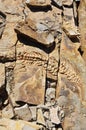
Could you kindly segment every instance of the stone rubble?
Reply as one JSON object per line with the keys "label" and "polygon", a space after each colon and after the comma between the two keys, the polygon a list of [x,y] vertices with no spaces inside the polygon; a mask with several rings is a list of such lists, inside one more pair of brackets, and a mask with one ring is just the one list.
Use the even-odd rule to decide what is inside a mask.
{"label": "stone rubble", "polygon": [[86,118],[86,49],[85,45],[86,39],[86,1],[84,0],[21,0],[12,0],[0,0],[0,130],[71,130],[85,130],[86,128],[85,122]]}

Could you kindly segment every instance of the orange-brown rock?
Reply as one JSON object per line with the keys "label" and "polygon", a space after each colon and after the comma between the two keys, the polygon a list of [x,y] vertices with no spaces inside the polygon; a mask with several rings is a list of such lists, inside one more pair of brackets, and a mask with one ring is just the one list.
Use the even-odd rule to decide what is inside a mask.
{"label": "orange-brown rock", "polygon": [[34,65],[29,66],[27,61],[19,60],[17,60],[16,65],[14,69],[14,83],[15,83],[13,87],[11,89],[12,92],[10,96],[12,100],[13,105],[15,105],[15,101],[19,102],[18,101],[26,102],[32,104],[37,104],[44,103],[44,99],[45,87],[45,74],[42,69],[42,67],[32,66]]}
{"label": "orange-brown rock", "polygon": [[[64,75],[69,81],[69,82],[73,82],[71,83],[75,84],[75,90],[73,91],[77,92],[78,92],[79,98],[84,101],[86,100],[85,93],[86,89],[85,91],[85,72],[86,70],[85,63],[80,54],[78,50],[80,46],[80,43],[75,42],[73,45],[72,41],[64,34],[63,33],[63,37],[64,41],[63,39],[61,46],[61,50],[60,65],[60,73]],[[66,54],[65,52],[66,50]],[[74,86],[73,84],[72,86]],[[76,90],[77,88],[77,91]]]}
{"label": "orange-brown rock", "polygon": [[12,23],[11,22],[11,26],[10,23],[7,23],[5,28],[4,31],[3,36],[2,34],[2,39],[0,41],[0,61],[5,61],[3,62],[8,61],[14,61],[15,59],[15,45],[17,40],[16,33],[14,31],[13,26],[16,24]]}
{"label": "orange-brown rock", "polygon": [[[23,11],[22,5],[21,7],[22,3],[23,5],[22,0],[18,1],[13,0],[12,2],[8,1],[9,0],[5,1],[0,0],[0,10],[9,15],[7,15],[7,19],[10,21],[12,19],[8,19],[10,13],[10,15],[15,15],[13,16],[14,18],[16,14],[17,18],[16,16],[17,19],[19,15],[23,14],[22,9]],[[11,18],[13,17],[11,16],[10,16]],[[14,22],[16,20],[15,18]],[[16,7],[16,5],[17,5],[17,6]]]}
{"label": "orange-brown rock", "polygon": [[[58,68],[59,56],[58,52],[59,50],[57,46],[55,44],[55,49],[50,52],[49,50],[49,58],[47,52],[49,49],[44,48],[44,51],[42,51],[40,47],[40,50],[39,48],[35,48],[34,50],[34,47],[35,43],[33,42],[34,43],[27,41],[26,40],[26,44],[28,44],[28,45],[23,45],[23,43],[18,42],[17,47],[17,59],[20,60],[26,60],[24,61],[28,62],[29,67],[30,66],[33,65],[34,67],[34,65],[38,67],[42,66],[44,71],[48,70],[47,71],[47,78],[51,78],[52,79],[57,80],[57,74]],[[27,46],[32,44],[34,46],[32,47],[33,46],[29,47],[31,46]]]}
{"label": "orange-brown rock", "polygon": [[[60,105],[66,107],[67,111],[65,111],[66,116],[65,118],[64,125],[64,129],[69,129],[65,127],[73,127],[77,129],[78,129],[78,125],[73,125],[71,121],[69,120],[74,120],[75,124],[77,124],[77,119],[73,117],[72,118],[73,111],[77,117],[80,116],[80,117],[81,119],[81,115],[80,115],[79,114],[81,107],[81,103],[86,106],[86,98],[85,94],[86,92],[85,83],[86,85],[85,76],[86,70],[85,63],[78,50],[80,46],[80,43],[78,42],[73,43],[68,37],[64,32],[63,34],[61,46],[60,55],[60,68],[58,78],[57,95],[57,97],[65,96],[65,100],[69,101],[67,105],[67,107],[60,99]],[[69,119],[69,116],[67,114],[68,111],[71,117]],[[79,121],[80,123],[80,120]],[[69,125],[66,125],[67,124]]]}
{"label": "orange-brown rock", "polygon": [[58,79],[58,75],[59,63],[59,49],[57,45],[56,45],[54,50],[49,54],[49,59],[47,69],[47,77],[51,79],[57,80]]}
{"label": "orange-brown rock", "polygon": [[74,13],[73,12],[73,8],[72,7],[70,8],[64,6],[63,9],[64,9],[63,14],[64,14],[63,17],[63,26],[62,24],[63,29],[68,36],[71,37],[78,36],[79,34],[77,27],[75,24]]}
{"label": "orange-brown rock", "polygon": [[[65,112],[65,119],[60,116],[61,120],[61,124],[63,128],[63,130],[85,130],[86,128],[85,122],[86,118],[86,63],[85,59],[86,51],[85,47],[86,37],[86,21],[86,9],[85,11],[86,4],[85,0],[18,0],[0,0],[0,117],[2,117],[0,120],[0,129],[3,130],[25,130],[30,129],[28,130],[52,129],[50,128],[52,125],[53,129],[57,129],[52,123],[53,122],[57,124],[56,119],[53,121],[54,117],[57,117],[58,112],[52,111],[51,121],[48,111],[49,104],[53,105],[54,98],[57,102],[56,105],[60,106],[63,112]],[[38,106],[45,106],[46,103],[47,108],[37,112],[37,109],[41,107]],[[17,121],[6,119],[7,118],[11,118]],[[32,121],[30,123],[25,121]],[[18,120],[22,118],[22,121]],[[60,130],[62,128],[57,128]],[[38,123],[38,125],[35,124]]]}
{"label": "orange-brown rock", "polygon": [[62,4],[68,6],[72,6],[73,2],[73,0],[62,0]]}
{"label": "orange-brown rock", "polygon": [[[62,23],[62,20],[60,15],[62,11],[63,10],[58,9],[57,10],[54,6],[53,9],[48,11],[48,13],[42,12],[35,12],[35,15],[34,12],[29,11],[29,15],[30,17],[25,19],[27,20],[24,22],[22,22],[22,21],[18,23],[19,24],[15,27],[15,31],[19,34],[24,34],[22,35],[27,36],[28,39],[32,39],[33,41],[37,42],[38,46],[40,44],[41,46],[41,44],[47,47],[49,47],[53,45],[54,41],[58,34],[59,32],[61,35],[61,29],[60,27]],[[58,12],[56,15],[56,11]]]}
{"label": "orange-brown rock", "polygon": [[85,23],[86,19],[86,9],[85,11],[86,5],[86,1],[85,0],[81,0],[80,3],[78,10],[79,18],[79,22],[80,36],[81,36],[80,40],[81,44],[81,48],[82,56],[85,62],[86,62],[86,43],[85,45],[86,41],[86,21]]}
{"label": "orange-brown rock", "polygon": [[27,19],[29,20],[25,23],[21,23],[23,22],[18,23],[17,28],[16,26],[15,30],[18,34],[22,34],[27,36],[31,39],[33,39],[33,41],[38,42],[48,47],[52,45],[54,41],[54,37],[53,36],[51,33],[48,35],[48,32],[40,32],[36,30],[38,30],[35,24],[34,25],[35,21],[30,20],[32,19]]}

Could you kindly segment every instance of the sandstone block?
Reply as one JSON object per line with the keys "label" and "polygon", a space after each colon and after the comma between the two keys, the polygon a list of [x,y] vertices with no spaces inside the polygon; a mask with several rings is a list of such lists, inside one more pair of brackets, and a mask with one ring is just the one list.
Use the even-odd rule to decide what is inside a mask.
{"label": "sandstone block", "polygon": [[12,104],[8,104],[2,111],[2,118],[8,118],[10,119],[15,116],[14,115],[13,109],[11,105]]}
{"label": "sandstone block", "polygon": [[[52,34],[50,32],[49,36],[47,31],[43,32],[39,32],[39,31],[36,26],[36,21],[34,21],[30,19],[28,19],[26,23],[22,22],[18,23],[18,24],[15,28],[16,33],[21,34],[28,37],[29,38],[34,40],[32,41],[38,42],[39,45],[40,43],[46,46],[46,47],[50,47],[53,43],[54,42],[54,38]],[[50,35],[52,36],[51,39],[49,39]]]}
{"label": "sandstone block", "polygon": [[14,109],[15,113],[19,119],[21,119],[26,121],[30,121],[32,118],[31,112],[27,104],[23,105],[25,106],[18,107]]}
{"label": "sandstone block", "polygon": [[35,105],[37,104],[44,103],[45,86],[45,75],[42,70],[41,68],[36,67],[36,68],[32,66],[32,67],[25,64],[23,64],[23,60],[21,63],[20,61],[16,63],[16,66],[14,70],[14,75],[16,76],[14,80],[15,82],[15,86],[12,88],[11,88],[13,92],[12,94],[11,92],[11,97],[14,104],[16,102],[14,101],[19,101],[26,102],[31,104],[35,104]]}
{"label": "sandstone block", "polygon": [[[77,124],[80,120],[77,121],[78,118],[77,119],[74,117],[78,117],[80,111],[81,109],[81,101],[84,104],[86,104],[85,101],[85,93],[86,91],[84,86],[85,84],[85,79],[84,81],[85,76],[84,73],[86,70],[84,63],[85,65],[85,63],[78,50],[79,46],[80,48],[80,43],[76,41],[73,43],[69,37],[65,34],[63,33],[62,41],[60,51],[60,69],[59,73],[60,73],[58,77],[58,85],[57,87],[59,92],[56,92],[59,93],[61,89],[61,91],[63,94],[65,96],[64,100],[62,99],[61,100],[62,95],[61,93],[61,96],[60,98],[59,96],[59,94],[57,94],[59,104],[61,103],[65,109],[66,111],[65,110],[66,115],[64,123],[64,129],[69,129],[71,127],[79,129],[78,128],[78,127],[72,123],[72,119],[75,124]],[[66,91],[67,91],[67,95],[63,93]],[[72,117],[73,112],[75,115]],[[62,88],[63,88],[63,92],[62,92]],[[71,115],[71,117],[68,116]],[[79,67],[82,66],[84,67]],[[64,101],[60,101],[62,100],[63,100]],[[80,117],[81,119],[81,114]],[[81,78],[82,77],[84,78]]]}
{"label": "sandstone block", "polygon": [[15,59],[15,45],[17,40],[16,33],[15,33],[13,28],[14,24],[15,23],[11,24],[7,23],[9,24],[6,24],[6,27],[5,27],[3,35],[1,40],[0,41],[0,61],[4,62],[9,61],[14,61]]}

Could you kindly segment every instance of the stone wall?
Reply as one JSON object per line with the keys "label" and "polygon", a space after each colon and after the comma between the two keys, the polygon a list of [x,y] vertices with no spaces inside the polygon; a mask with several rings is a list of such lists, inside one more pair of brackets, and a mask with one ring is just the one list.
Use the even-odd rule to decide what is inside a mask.
{"label": "stone wall", "polygon": [[[1,130],[48,130],[46,129],[53,130],[85,130],[86,128],[85,122],[86,118],[86,44],[85,46],[86,38],[86,1],[84,0],[18,0],[0,0],[0,126]],[[49,120],[50,116],[47,117],[48,108],[52,115],[52,102],[54,98],[57,103],[58,109],[60,108],[60,114],[63,110],[64,116],[61,115],[60,123],[55,125],[55,120],[53,123],[54,118]],[[55,111],[52,116],[57,117]],[[42,106],[41,108],[40,103]],[[14,127],[13,129],[12,124]],[[53,128],[49,127],[52,126]]]}

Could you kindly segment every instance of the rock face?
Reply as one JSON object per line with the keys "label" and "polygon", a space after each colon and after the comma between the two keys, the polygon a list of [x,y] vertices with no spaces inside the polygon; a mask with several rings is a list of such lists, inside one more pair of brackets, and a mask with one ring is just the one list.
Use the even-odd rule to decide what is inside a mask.
{"label": "rock face", "polygon": [[44,130],[49,129],[62,130],[85,130],[86,128],[85,122],[86,118],[86,44],[85,46],[86,38],[86,4],[85,0],[24,0],[14,1],[8,0],[0,0],[0,129],[3,130],[28,130]]}
{"label": "rock face", "polygon": [[[86,48],[85,41],[86,41],[85,37],[86,31],[86,27],[85,29],[86,25],[85,20],[86,18],[85,13],[86,15],[85,7],[86,1],[82,1],[80,4],[79,9],[78,7],[79,19],[79,25],[81,37],[80,42],[81,42],[81,46],[82,56],[85,62],[86,62],[86,56],[85,58],[86,54],[86,50],[85,52]],[[83,14],[83,12],[84,12],[84,13]],[[80,23],[80,21],[81,21],[81,22]]]}
{"label": "rock face", "polygon": [[[28,69],[27,73],[19,74],[22,76],[16,79],[15,80],[15,88],[13,88],[14,95],[13,96],[15,97],[15,101],[21,101],[26,102],[28,103],[37,105],[38,104],[44,103],[44,99],[45,85],[45,75],[44,77],[42,72],[41,74],[41,70],[37,68],[28,68]],[[26,81],[25,79],[26,77]],[[31,75],[28,75],[29,74]]]}

